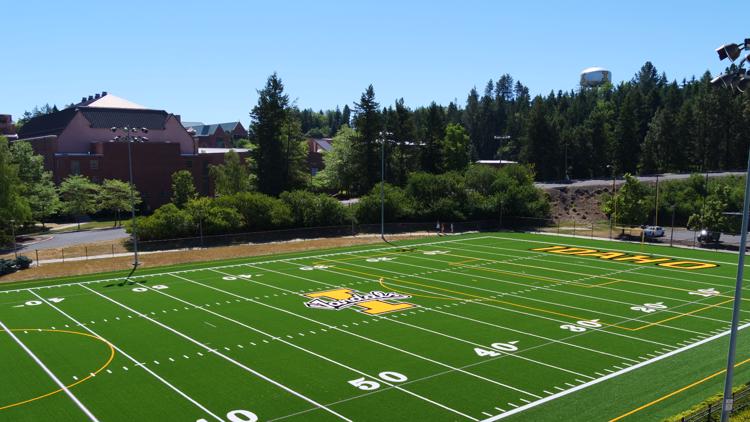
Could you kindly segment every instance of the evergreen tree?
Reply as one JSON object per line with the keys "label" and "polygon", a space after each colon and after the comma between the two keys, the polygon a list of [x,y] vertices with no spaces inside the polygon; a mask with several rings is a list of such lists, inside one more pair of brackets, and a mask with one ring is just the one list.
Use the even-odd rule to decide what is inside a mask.
{"label": "evergreen tree", "polygon": [[524,149],[522,153],[522,157],[525,162],[534,164],[535,170],[540,180],[546,180],[559,179],[561,175],[560,170],[563,164],[558,153],[558,144],[557,133],[549,120],[541,97],[538,97],[534,100],[531,112],[528,119],[524,141]]}
{"label": "evergreen tree", "polygon": [[470,162],[470,141],[468,135],[463,127],[457,124],[450,124],[446,127],[445,134],[445,138],[442,143],[443,169],[448,172],[451,171],[462,171],[466,169]]}
{"label": "evergreen tree", "polygon": [[445,123],[443,109],[433,101],[428,108],[424,134],[422,138],[424,144],[421,149],[421,170],[431,173],[436,173],[441,170],[441,165],[443,161],[442,152],[442,141],[445,135]]}
{"label": "evergreen tree", "polygon": [[356,174],[360,176],[353,186],[355,193],[364,194],[376,183],[380,175],[380,161],[378,151],[378,140],[382,131],[381,116],[379,109],[379,105],[375,100],[374,86],[370,85],[362,95],[359,102],[355,103],[354,116],[355,127],[358,135],[355,141],[353,150],[355,159]]}

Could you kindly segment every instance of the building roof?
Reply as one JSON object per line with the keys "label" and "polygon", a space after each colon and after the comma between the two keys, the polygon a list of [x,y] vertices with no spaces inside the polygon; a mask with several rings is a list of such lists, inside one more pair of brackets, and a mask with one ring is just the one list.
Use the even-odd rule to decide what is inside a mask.
{"label": "building roof", "polygon": [[320,139],[312,139],[312,141],[316,143],[320,148],[321,149],[326,152],[331,150],[332,146],[331,144],[332,138],[322,138]]}
{"label": "building roof", "polygon": [[216,124],[212,124],[206,125],[200,122],[184,122],[183,125],[186,129],[191,128],[195,131],[195,136],[199,137],[210,136],[215,134],[220,126],[224,132],[232,132],[237,126],[242,124],[237,121],[235,122],[231,122]]}
{"label": "building roof", "polygon": [[50,135],[59,135],[67,126],[77,112],[77,108],[67,108],[54,113],[38,116],[31,119],[27,122],[19,129],[18,134],[20,139]]}
{"label": "building roof", "polygon": [[84,116],[91,124],[91,128],[131,127],[161,130],[165,129],[165,123],[170,115],[166,111],[160,110],[136,109],[110,108],[102,108],[80,107],[79,109]]}
{"label": "building roof", "polygon": [[131,109],[139,109],[143,110],[148,108],[114,95],[104,92],[101,96],[97,95],[95,98],[80,102],[77,106],[81,106],[99,108],[108,108]]}

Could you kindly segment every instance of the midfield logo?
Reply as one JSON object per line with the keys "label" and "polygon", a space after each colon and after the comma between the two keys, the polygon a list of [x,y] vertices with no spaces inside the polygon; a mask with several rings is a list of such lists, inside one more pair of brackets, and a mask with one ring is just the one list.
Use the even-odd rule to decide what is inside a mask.
{"label": "midfield logo", "polygon": [[309,293],[304,296],[314,299],[305,303],[306,307],[315,309],[332,310],[337,310],[346,309],[352,307],[357,307],[359,312],[371,315],[376,315],[409,309],[417,306],[413,304],[400,302],[392,303],[388,301],[410,299],[411,296],[394,292],[372,291],[368,293],[363,293],[357,292],[351,289],[337,289],[328,291]]}

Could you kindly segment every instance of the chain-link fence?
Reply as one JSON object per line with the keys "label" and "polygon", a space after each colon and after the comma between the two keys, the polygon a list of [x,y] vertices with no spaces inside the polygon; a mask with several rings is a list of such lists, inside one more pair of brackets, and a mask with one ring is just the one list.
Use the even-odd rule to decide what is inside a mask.
{"label": "chain-link fence", "polygon": [[[708,404],[704,407],[686,416],[681,417],[679,420],[682,422],[717,422],[721,420],[722,404],[722,400],[720,400]],[[750,407],[750,387],[747,386],[734,392],[732,396],[733,401],[732,412],[730,413],[736,413]]]}

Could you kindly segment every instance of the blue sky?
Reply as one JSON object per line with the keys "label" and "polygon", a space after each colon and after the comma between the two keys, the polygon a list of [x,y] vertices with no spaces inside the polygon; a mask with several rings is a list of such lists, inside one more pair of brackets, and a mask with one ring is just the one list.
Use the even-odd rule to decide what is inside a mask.
{"label": "blue sky", "polygon": [[[96,92],[107,91],[140,104],[182,115],[183,120],[208,123],[241,120],[244,124],[268,75],[275,71],[282,77],[291,98],[302,108],[326,109],[354,103],[370,82],[374,85],[377,99],[385,105],[402,96],[408,106],[426,105],[433,100],[446,105],[456,97],[462,104],[473,85],[482,90],[487,81],[507,72],[528,86],[534,95],[576,88],[580,71],[587,66],[604,66],[612,71],[615,82],[630,79],[647,59],[674,80],[724,69],[713,50],[723,42],[737,42],[750,34],[739,18],[719,15],[706,1],[503,1],[499,0],[363,1],[158,1],[10,1],[2,4],[2,90],[0,94],[0,113],[18,114],[45,103],[64,105]],[[740,1],[721,1],[723,11],[742,9]]]}

